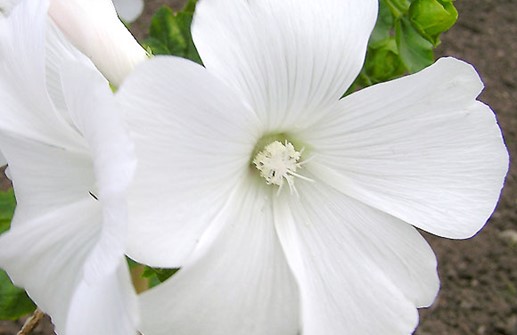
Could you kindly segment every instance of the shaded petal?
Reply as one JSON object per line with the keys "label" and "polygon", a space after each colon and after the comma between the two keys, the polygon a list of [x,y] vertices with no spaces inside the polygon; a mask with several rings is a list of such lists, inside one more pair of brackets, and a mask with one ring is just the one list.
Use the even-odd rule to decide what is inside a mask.
{"label": "shaded petal", "polygon": [[[47,92],[46,79],[45,39],[47,27],[47,1],[23,1],[15,7],[9,17],[0,19],[0,98],[3,104],[2,113],[0,113],[0,128],[32,139],[68,149],[73,148],[77,145],[80,137],[73,130],[59,112],[55,110]],[[27,99],[28,95],[32,99]]]}
{"label": "shaded petal", "polygon": [[121,108],[116,102],[108,83],[97,70],[73,62],[62,65],[63,94],[72,120],[79,131],[83,135],[93,162],[96,189],[92,190],[102,205],[103,219],[102,233],[98,245],[92,254],[87,266],[87,272],[90,276],[94,273],[100,274],[113,272],[125,250],[126,235],[128,220],[126,197],[126,193],[133,176],[136,165],[132,143],[122,121],[120,112]]}
{"label": "shaded petal", "polygon": [[144,8],[144,0],[113,0],[113,3],[120,18],[127,22],[132,22],[136,20],[142,13]]}
{"label": "shaded petal", "polygon": [[434,65],[414,75],[368,88],[344,98],[335,112],[328,115],[299,137],[313,146],[315,157],[307,166],[315,174],[344,193],[420,228],[441,236],[453,238],[466,238],[472,236],[483,226],[495,207],[508,166],[508,156],[500,131],[493,113],[489,107],[475,100],[482,88],[482,84],[475,70],[464,62],[450,58],[440,60]]}
{"label": "shaded petal", "polygon": [[[97,243],[100,233],[101,211],[97,202],[91,198],[73,204],[42,216],[25,224],[12,227],[10,231],[0,236],[0,266],[6,270],[15,284],[26,289],[29,295],[43,311],[51,315],[57,334],[81,334],[128,335],[127,329],[136,329],[135,305],[136,295],[132,290],[125,259],[120,254],[119,263],[119,270],[96,281],[88,281],[83,268],[88,256]],[[102,313],[106,308],[110,308],[109,313]],[[107,317],[116,315],[113,319]]]}
{"label": "shaded petal", "polygon": [[190,261],[171,279],[149,291],[142,294],[141,299],[143,330],[144,334],[211,335],[243,334],[254,335],[297,335],[299,330],[299,312],[298,291],[294,280],[288,267],[276,234],[272,220],[271,199],[274,195],[248,179],[234,194],[227,208],[214,223]]}
{"label": "shaded petal", "polygon": [[69,123],[73,123],[70,117],[63,93],[63,86],[61,80],[61,75],[63,66],[68,63],[73,61],[92,68],[95,68],[89,59],[71,44],[51,19],[47,19],[46,47],[46,53],[45,57],[46,63],[46,89],[51,100],[54,106]]}
{"label": "shaded petal", "polygon": [[22,225],[12,225],[11,230],[0,236],[0,267],[6,270],[15,285],[25,288],[29,295],[42,310],[52,316],[58,334],[64,333],[71,299],[79,282],[83,281],[83,265],[90,251],[95,244],[100,228],[100,224],[91,224],[100,221],[100,209],[95,200],[87,198],[80,201],[41,216]]}
{"label": "shaded petal", "polygon": [[91,59],[103,74],[115,85],[120,85],[124,79],[133,69],[135,65],[147,59],[146,51],[142,48],[119,19],[113,4],[110,0],[52,0],[49,9],[49,15],[74,45]]}
{"label": "shaded petal", "polygon": [[364,60],[368,38],[375,23],[378,3],[374,0],[353,1],[349,0],[289,1],[262,0],[240,1],[226,0],[202,0],[197,3],[192,29],[194,42],[207,69],[224,81],[241,92],[271,130],[293,125],[302,127],[318,114],[341,97],[360,71]]}
{"label": "shaded petal", "polygon": [[173,57],[156,57],[137,68],[117,93],[117,99],[125,108],[127,121],[131,130],[139,163],[130,195],[130,236],[129,255],[139,262],[159,267],[179,267],[192,250],[201,234],[224,205],[230,193],[247,172],[253,146],[259,135],[255,116],[238,98],[234,93],[200,66],[192,62]]}
{"label": "shaded petal", "polygon": [[426,306],[433,302],[439,287],[435,256],[426,242],[413,227],[397,219],[342,195],[320,182],[312,183],[302,181],[298,186],[300,198],[290,196],[285,193],[282,198],[275,202],[275,224],[283,249],[300,287],[303,315],[303,335],[334,334],[410,334],[418,322],[417,306]]}
{"label": "shaded petal", "polygon": [[[135,163],[131,153],[132,146],[119,118],[113,96],[105,79],[95,70],[76,63],[71,63],[63,67],[62,80],[64,87],[63,96],[77,130],[84,136],[85,146],[77,151],[71,151],[12,135],[0,133],[0,145],[9,160],[11,175],[18,203],[11,231],[4,236],[5,255],[0,256],[0,263],[8,272],[15,282],[26,289],[40,307],[50,314],[59,332],[66,330],[67,334],[111,334],[128,335],[127,329],[136,330],[136,295],[132,290],[124,255],[124,246],[127,221],[127,206],[124,198]],[[47,280],[56,285],[48,294],[45,290],[49,284]],[[33,246],[35,238],[45,240]],[[103,308],[109,308],[109,313],[102,312]]]}
{"label": "shaded petal", "polygon": [[22,224],[55,211],[64,206],[86,199],[93,199],[89,192],[95,192],[91,189],[95,183],[91,159],[85,150],[81,152],[68,151],[58,147],[51,146],[17,136],[8,136],[4,133],[0,133],[0,147],[9,164],[9,176],[13,183],[17,201],[16,215],[14,216],[12,225]]}
{"label": "shaded petal", "polygon": [[75,294],[71,303],[69,316],[67,322],[67,330],[66,334],[83,335],[99,334],[100,335],[130,335],[136,333],[138,317],[137,297],[132,285],[125,258],[121,257],[116,273],[112,275],[102,278],[101,282],[90,283],[83,281],[79,284]]}
{"label": "shaded petal", "polygon": [[21,0],[1,0],[0,3],[0,12],[4,13],[2,14],[7,14],[11,11],[13,7],[17,5]]}
{"label": "shaded petal", "polygon": [[3,166],[7,165],[7,161],[2,153],[0,151],[0,167]]}

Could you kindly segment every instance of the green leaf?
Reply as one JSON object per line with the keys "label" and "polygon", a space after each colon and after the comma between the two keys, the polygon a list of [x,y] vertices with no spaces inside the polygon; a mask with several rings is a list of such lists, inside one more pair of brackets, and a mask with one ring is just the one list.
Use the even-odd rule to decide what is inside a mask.
{"label": "green leaf", "polygon": [[380,0],[380,4],[378,16],[374,29],[370,37],[369,42],[369,46],[375,47],[376,44],[385,40],[390,37],[393,29],[393,17],[389,9],[385,4],[384,0]]}
{"label": "green leaf", "polygon": [[[19,318],[34,311],[36,307],[32,300],[27,295],[25,291],[13,285],[6,272],[0,269],[0,320],[14,320]],[[8,189],[10,190],[0,192],[0,234],[8,230],[13,216],[16,205],[16,202],[13,189]]]}
{"label": "green leaf", "polygon": [[381,8],[385,3],[385,6],[389,9],[392,14],[394,18],[398,19],[405,15],[408,11],[410,6],[410,1],[408,0],[383,0],[384,3],[381,3]]}
{"label": "green leaf", "polygon": [[458,13],[452,1],[453,0],[415,0],[411,5],[409,11],[409,18],[412,24],[420,34],[435,46],[439,45],[439,37],[441,33],[451,28],[456,22],[458,17]]}
{"label": "green leaf", "polygon": [[35,304],[32,301],[27,295],[25,291],[13,285],[5,271],[0,270],[0,320],[15,320],[25,315],[33,312],[36,308]]}
{"label": "green leaf", "polygon": [[182,11],[175,13],[170,7],[164,6],[159,9],[154,15],[152,19],[149,31],[149,37],[143,42],[145,46],[151,50],[153,55],[173,55],[190,59],[201,64],[201,60],[193,43],[190,28],[196,3],[196,0],[189,0]]}
{"label": "green leaf", "polygon": [[398,49],[401,60],[410,73],[415,73],[432,64],[434,60],[433,44],[422,37],[415,29],[410,22],[408,18],[404,18],[397,21],[395,25],[396,39]]}
{"label": "green leaf", "polygon": [[150,288],[151,288],[158,285],[168,279],[176,273],[179,269],[179,268],[168,269],[162,268],[154,268],[146,266],[143,274],[142,277],[146,278],[149,280],[149,284]]}
{"label": "green leaf", "polygon": [[0,234],[8,230],[9,230],[11,221],[13,216],[16,205],[16,202],[13,189],[8,189],[10,190],[0,192]]}

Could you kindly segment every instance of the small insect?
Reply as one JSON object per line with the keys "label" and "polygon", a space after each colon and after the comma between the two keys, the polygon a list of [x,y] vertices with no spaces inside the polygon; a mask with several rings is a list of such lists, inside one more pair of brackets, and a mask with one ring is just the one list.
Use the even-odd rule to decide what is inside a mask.
{"label": "small insect", "polygon": [[96,200],[98,200],[97,196],[90,191],[89,190],[89,194]]}

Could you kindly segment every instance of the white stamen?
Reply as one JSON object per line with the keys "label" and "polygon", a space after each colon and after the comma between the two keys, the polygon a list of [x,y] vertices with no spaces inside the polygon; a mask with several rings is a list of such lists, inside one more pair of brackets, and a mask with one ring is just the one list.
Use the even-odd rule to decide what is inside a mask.
{"label": "white stamen", "polygon": [[311,181],[310,179],[296,173],[296,170],[301,168],[303,162],[299,162],[303,149],[300,151],[296,151],[293,145],[286,140],[285,145],[278,141],[275,141],[269,144],[255,156],[253,163],[260,172],[261,177],[263,177],[268,185],[278,185],[279,189],[278,192],[280,192],[285,182],[286,181],[290,188],[291,193],[297,193],[294,183],[294,176],[302,179]]}

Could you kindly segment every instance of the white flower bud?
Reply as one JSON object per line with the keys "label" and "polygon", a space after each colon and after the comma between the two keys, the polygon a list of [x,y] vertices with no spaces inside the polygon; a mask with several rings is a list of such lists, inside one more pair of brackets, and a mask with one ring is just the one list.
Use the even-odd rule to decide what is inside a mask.
{"label": "white flower bud", "polygon": [[119,19],[112,2],[108,0],[52,0],[50,4],[49,15],[71,42],[80,50],[88,56],[109,81],[115,85],[120,85],[126,76],[131,72],[135,65],[143,61],[147,58],[146,52],[138,43]]}

